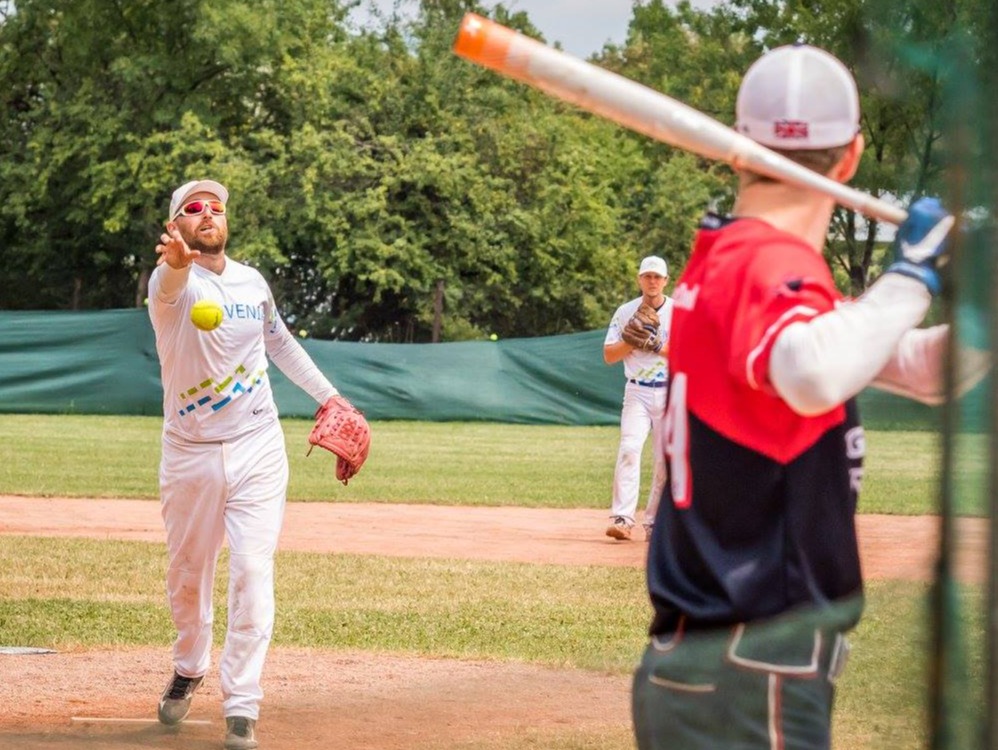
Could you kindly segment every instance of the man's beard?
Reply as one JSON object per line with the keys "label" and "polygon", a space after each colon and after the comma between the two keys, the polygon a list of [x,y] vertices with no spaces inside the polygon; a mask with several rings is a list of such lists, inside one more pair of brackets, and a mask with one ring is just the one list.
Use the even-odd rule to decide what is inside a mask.
{"label": "man's beard", "polygon": [[208,255],[216,255],[220,254],[224,251],[227,241],[227,230],[223,227],[215,224],[216,234],[206,238],[197,229],[191,235],[181,232],[187,244],[192,250],[197,250],[203,254]]}

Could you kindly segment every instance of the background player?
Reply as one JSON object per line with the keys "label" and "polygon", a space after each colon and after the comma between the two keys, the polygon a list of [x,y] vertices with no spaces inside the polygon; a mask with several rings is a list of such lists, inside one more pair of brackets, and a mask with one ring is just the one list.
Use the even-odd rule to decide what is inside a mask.
{"label": "background player", "polygon": [[[219,666],[227,750],[249,750],[258,746],[254,731],[262,695],[260,678],[274,623],[273,559],[282,523],[289,475],[285,443],[267,373],[269,356],[289,379],[322,404],[338,393],[289,332],[278,314],[270,289],[259,272],[226,256],[228,190],[213,180],[187,182],[173,193],[166,230],[155,249],[160,258],[150,280],[149,313],[154,327],[164,389],[164,420],[160,474],[161,508],[166,530],[168,551],[167,594],[178,635],[173,648],[174,674],[160,700],[158,715],[163,724],[178,724],[189,712],[192,696],[208,670],[212,643],[212,590],[217,558],[225,536],[229,543],[228,628]],[[199,300],[214,300],[224,308],[223,323],[211,332],[200,331],[188,319],[192,305]]]}
{"label": "background player", "polygon": [[[822,195],[743,172],[732,218],[707,215],[696,237],[690,260],[677,284],[670,342],[671,385],[665,423],[669,481],[658,514],[649,554],[648,583],[654,611],[650,644],[634,677],[633,705],[635,729],[640,750],[828,749],[834,686],[847,649],[843,634],[857,622],[862,606],[862,587],[854,519],[865,445],[854,396],[870,384],[929,401],[942,398],[942,360],[949,330],[942,326],[916,331],[941,283],[936,268],[952,220],[933,199],[916,201],[898,235],[893,265],[859,300],[842,301],[822,252],[835,202]],[[781,47],[763,56],[744,75],[737,101],[737,126],[743,133],[838,181],[847,182],[856,172],[863,149],[857,88],[848,70],[832,56],[810,46]]]}
{"label": "background player", "polygon": [[[642,451],[649,433],[653,436],[653,475],[644,516],[645,538],[649,536],[659,498],[665,481],[665,469],[661,429],[668,384],[667,355],[672,302],[664,293],[668,280],[668,269],[665,260],[656,256],[647,256],[640,265],[637,279],[642,295],[621,305],[613,315],[604,341],[603,356],[608,365],[623,360],[626,381],[621,416],[620,441],[612,488],[611,521],[605,535],[622,540],[630,539],[635,522],[639,495]],[[626,327],[642,304],[648,305],[658,312],[659,326],[651,345],[643,348],[624,340]]]}

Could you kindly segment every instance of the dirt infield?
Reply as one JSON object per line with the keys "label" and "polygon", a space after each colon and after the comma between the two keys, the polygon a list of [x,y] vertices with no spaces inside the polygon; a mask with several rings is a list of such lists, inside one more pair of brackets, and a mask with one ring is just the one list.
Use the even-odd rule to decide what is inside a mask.
{"label": "dirt infield", "polygon": [[[574,565],[642,566],[646,552],[646,544],[614,542],[601,534],[608,520],[606,511],[413,505],[289,503],[280,544],[281,550],[396,556],[468,559]],[[164,536],[157,500],[97,500],[0,496],[0,534],[64,536],[163,542]],[[867,579],[930,580],[938,545],[938,519],[931,517],[860,515],[857,521],[864,575]],[[956,569],[961,580],[980,582],[988,531],[983,519],[957,519],[960,546]]]}
{"label": "dirt infield", "polygon": [[[629,714],[628,681],[620,676],[506,663],[422,659],[364,653],[327,652],[275,647],[268,657],[264,679],[266,696],[261,712],[259,735],[262,750],[392,750],[473,746],[483,732],[495,737],[564,728],[619,730]],[[155,722],[155,700],[164,685],[164,651],[114,650],[35,656],[0,656],[0,670],[16,679],[4,678],[4,713],[0,720],[0,747],[19,750],[49,749],[126,750],[155,747],[170,750],[219,750],[225,725],[219,710],[221,699],[214,672],[196,697],[189,721],[174,731]],[[91,699],[81,700],[83,690]]]}
{"label": "dirt infield", "polygon": [[[629,721],[629,677],[527,665],[274,648],[268,657],[260,732],[261,750],[323,750],[340,747],[361,750],[428,750],[498,746],[503,737],[567,730],[625,732]],[[148,747],[191,750],[219,748],[223,729],[216,681],[208,680],[187,725],[176,731],[155,724],[153,702],[163,684],[164,651],[131,649],[28,656],[0,655],[4,708],[0,716],[0,747],[22,750],[49,749],[128,750]],[[283,550],[529,562],[570,565],[642,566],[647,546],[641,541],[620,544],[601,535],[608,516],[604,511],[365,504],[291,504],[288,508],[280,545]],[[163,534],[157,501],[0,497],[0,535],[66,536],[163,542]],[[867,579],[929,580],[932,574],[939,526],[934,518],[867,515],[858,519],[863,566]],[[987,528],[979,518],[958,520],[960,550],[956,568],[961,580],[981,581]]]}

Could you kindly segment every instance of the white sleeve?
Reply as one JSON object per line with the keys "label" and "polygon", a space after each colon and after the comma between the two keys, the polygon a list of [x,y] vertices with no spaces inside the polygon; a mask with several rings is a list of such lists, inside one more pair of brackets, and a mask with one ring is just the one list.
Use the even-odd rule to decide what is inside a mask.
{"label": "white sleeve", "polygon": [[176,269],[164,263],[156,268],[149,283],[157,300],[165,304],[171,305],[176,302],[186,287],[191,271],[190,265],[180,269]]}
{"label": "white sleeve", "polygon": [[621,315],[623,306],[617,308],[608,326],[604,341],[604,347],[619,343],[622,341],[621,333],[622,329]]}
{"label": "white sleeve", "polygon": [[[891,273],[883,276],[857,300],[840,304],[836,309],[807,321],[792,324],[779,334],[770,356],[769,379],[776,391],[796,413],[807,416],[821,414],[843,403],[869,385],[893,360],[899,344],[906,333],[919,324],[929,308],[931,297],[923,283],[902,275]],[[909,351],[908,371],[926,373],[940,365],[926,360],[942,353],[924,348],[915,348]]]}
{"label": "white sleeve", "polygon": [[322,404],[332,396],[339,395],[338,391],[322,373],[308,354],[288,330],[281,322],[273,331],[265,336],[265,345],[268,356],[289,379],[318,402]]}
{"label": "white sleeve", "polygon": [[[903,336],[894,355],[871,384],[876,388],[934,405],[942,403],[945,398],[945,374],[943,365],[949,340],[949,326],[941,325],[925,329],[911,330]],[[961,347],[957,353],[954,389],[954,395],[959,397],[975,386],[989,371],[991,363],[989,353],[967,347]]]}

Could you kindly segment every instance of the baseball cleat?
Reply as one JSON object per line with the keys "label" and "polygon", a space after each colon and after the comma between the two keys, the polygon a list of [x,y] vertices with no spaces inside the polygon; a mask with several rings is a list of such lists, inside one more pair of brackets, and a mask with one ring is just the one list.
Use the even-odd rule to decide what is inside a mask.
{"label": "baseball cleat", "polygon": [[255,719],[239,716],[226,717],[226,734],[224,744],[225,750],[252,750],[258,747],[258,743],[255,737]]}
{"label": "baseball cleat", "polygon": [[165,725],[176,725],[185,719],[190,710],[193,695],[202,682],[203,677],[185,677],[175,672],[172,678],[163,693],[158,706],[158,720]]}
{"label": "baseball cleat", "polygon": [[616,517],[607,529],[605,533],[609,537],[620,540],[631,540],[632,526],[624,517]]}

